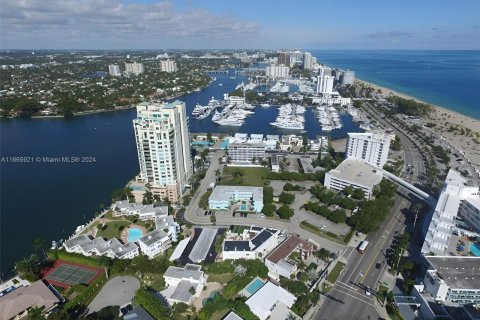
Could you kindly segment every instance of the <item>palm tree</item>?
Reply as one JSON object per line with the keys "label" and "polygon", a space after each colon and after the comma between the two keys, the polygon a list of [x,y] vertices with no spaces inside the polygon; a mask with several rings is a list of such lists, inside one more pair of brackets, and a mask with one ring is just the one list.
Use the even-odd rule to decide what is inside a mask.
{"label": "palm tree", "polygon": [[29,310],[27,318],[29,320],[45,320],[46,318],[42,315],[43,307],[33,307]]}
{"label": "palm tree", "polygon": [[104,266],[106,276],[107,280],[109,278],[108,273],[108,269],[112,266],[113,262],[109,257],[105,256],[101,256],[100,259],[100,263],[103,267]]}
{"label": "palm tree", "polygon": [[40,237],[39,237],[35,239],[33,245],[34,249],[38,251],[39,250],[41,250],[43,253],[45,259],[47,258],[46,249],[45,251],[46,244],[46,240]]}

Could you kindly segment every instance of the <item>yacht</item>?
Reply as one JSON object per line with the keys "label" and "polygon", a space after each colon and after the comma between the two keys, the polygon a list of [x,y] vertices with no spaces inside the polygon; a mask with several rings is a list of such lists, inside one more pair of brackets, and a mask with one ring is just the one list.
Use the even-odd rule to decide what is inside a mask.
{"label": "yacht", "polygon": [[244,121],[234,117],[230,117],[232,118],[224,118],[214,122],[218,124],[220,125],[231,126],[242,126],[244,122]]}
{"label": "yacht", "polygon": [[260,104],[261,107],[266,107],[266,108],[270,107],[270,104],[266,103]]}
{"label": "yacht", "polygon": [[304,127],[303,123],[299,122],[292,121],[288,122],[289,121],[284,121],[278,120],[280,121],[273,122],[269,124],[278,128],[285,129],[299,130],[303,130],[304,128]]}

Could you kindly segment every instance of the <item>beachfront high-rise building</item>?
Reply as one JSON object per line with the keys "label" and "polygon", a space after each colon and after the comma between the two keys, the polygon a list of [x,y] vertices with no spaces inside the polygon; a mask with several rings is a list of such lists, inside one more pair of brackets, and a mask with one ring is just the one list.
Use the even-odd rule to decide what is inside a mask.
{"label": "beachfront high-rise building", "polygon": [[144,102],[137,106],[137,118],[133,120],[140,168],[140,174],[137,180],[150,184],[152,193],[159,195],[162,199],[166,197],[172,202],[178,202],[186,187],[192,172],[192,164],[190,152],[189,133],[185,102],[176,101],[171,103],[155,104]]}
{"label": "beachfront high-rise building", "polygon": [[161,70],[162,72],[166,72],[170,73],[178,71],[177,70],[177,66],[175,62],[176,61],[168,60],[162,60],[161,63]]}
{"label": "beachfront high-rise building", "polygon": [[379,168],[383,168],[388,159],[389,148],[392,137],[392,135],[382,131],[371,131],[373,132],[357,133],[348,133],[348,139],[345,154],[345,158],[354,158],[363,161]]}
{"label": "beachfront high-rise building", "polygon": [[313,57],[310,52],[305,52],[303,58],[303,68],[306,69],[311,69],[313,66]]}
{"label": "beachfront high-rise building", "polygon": [[266,76],[269,77],[276,79],[281,78],[288,78],[289,74],[289,68],[290,67],[281,65],[279,66],[272,65],[267,67],[266,68]]}
{"label": "beachfront high-rise building", "polygon": [[278,58],[277,63],[278,65],[282,65],[290,67],[290,53],[288,52],[279,52],[278,54]]}
{"label": "beachfront high-rise building", "polygon": [[144,70],[144,65],[141,63],[132,62],[134,63],[127,63],[126,61],[125,66],[125,71],[127,74],[131,74],[138,75],[144,73],[145,69]]}
{"label": "beachfront high-rise building", "polygon": [[109,65],[109,74],[112,76],[121,76],[121,72],[120,67],[116,64],[113,64]]}
{"label": "beachfront high-rise building", "polygon": [[353,85],[355,77],[355,73],[354,71],[346,70],[348,71],[343,71],[343,72],[340,78],[340,83],[343,85]]}
{"label": "beachfront high-rise building", "polygon": [[335,77],[331,76],[331,68],[322,68],[320,69],[319,70],[319,75],[317,78],[317,82],[316,93],[319,94],[333,94],[334,78]]}
{"label": "beachfront high-rise building", "polygon": [[[454,232],[460,236],[472,236],[474,237],[480,233],[480,190],[479,186],[472,184],[456,170],[450,169],[448,173],[432,217],[425,239],[422,250],[426,254],[431,252],[436,255],[443,256],[450,256],[455,250],[458,238],[454,237]],[[465,250],[469,251],[468,243]]]}

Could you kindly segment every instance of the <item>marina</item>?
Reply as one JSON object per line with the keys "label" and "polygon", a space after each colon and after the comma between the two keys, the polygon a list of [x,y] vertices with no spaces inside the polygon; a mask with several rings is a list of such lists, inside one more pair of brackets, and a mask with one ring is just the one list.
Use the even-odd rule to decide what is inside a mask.
{"label": "marina", "polygon": [[304,124],[305,120],[304,115],[305,111],[305,107],[297,105],[290,104],[286,104],[281,106],[278,110],[279,110],[279,114],[276,119],[275,122],[271,122],[270,125],[279,128],[283,129],[296,130],[304,130]]}
{"label": "marina", "polygon": [[335,129],[341,129],[343,126],[343,124],[339,114],[335,107],[331,106],[317,106],[317,114],[318,120],[324,132],[329,132]]}

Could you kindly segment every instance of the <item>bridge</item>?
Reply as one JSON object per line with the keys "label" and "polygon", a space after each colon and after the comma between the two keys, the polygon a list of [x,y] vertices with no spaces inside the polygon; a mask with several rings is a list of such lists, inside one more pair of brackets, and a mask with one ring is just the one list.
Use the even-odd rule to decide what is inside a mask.
{"label": "bridge", "polygon": [[399,306],[402,305],[415,305],[416,307],[420,307],[421,303],[419,302],[415,296],[402,296],[398,295],[400,296],[394,296],[394,301],[395,305]]}
{"label": "bridge", "polygon": [[418,197],[424,200],[429,204],[431,205],[435,203],[436,199],[432,197],[432,196],[420,189],[409,183],[397,176],[385,170],[383,170],[384,177],[394,182],[400,186],[401,187],[414,194]]}

